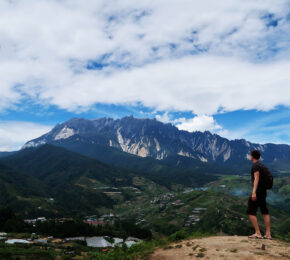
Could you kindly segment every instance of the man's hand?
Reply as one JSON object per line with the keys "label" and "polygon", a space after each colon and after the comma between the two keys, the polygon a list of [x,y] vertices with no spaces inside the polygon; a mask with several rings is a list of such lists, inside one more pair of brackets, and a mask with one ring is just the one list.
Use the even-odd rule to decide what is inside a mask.
{"label": "man's hand", "polygon": [[256,193],[252,193],[252,201],[256,201],[257,200]]}

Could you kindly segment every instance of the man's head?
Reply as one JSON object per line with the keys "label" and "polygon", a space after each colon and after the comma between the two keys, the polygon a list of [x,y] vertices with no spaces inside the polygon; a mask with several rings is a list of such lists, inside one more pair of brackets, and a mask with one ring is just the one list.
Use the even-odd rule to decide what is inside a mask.
{"label": "man's head", "polygon": [[260,152],[257,150],[253,150],[251,153],[251,158],[252,162],[256,162],[259,161],[259,160],[261,156]]}

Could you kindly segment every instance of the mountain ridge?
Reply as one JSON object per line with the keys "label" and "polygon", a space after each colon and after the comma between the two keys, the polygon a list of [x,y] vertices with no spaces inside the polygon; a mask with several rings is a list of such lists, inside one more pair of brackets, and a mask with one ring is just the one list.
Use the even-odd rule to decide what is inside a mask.
{"label": "mountain ridge", "polygon": [[119,119],[105,118],[91,119],[77,118],[73,118],[61,124],[57,124],[51,131],[40,137],[27,142],[22,149],[38,146],[46,143],[65,147],[69,149],[73,146],[77,147],[81,144],[86,144],[92,147],[95,145],[114,148],[124,152],[142,157],[152,157],[159,160],[163,160],[171,156],[181,156],[205,162],[210,162],[226,166],[231,166],[247,163],[250,151],[258,148],[262,153],[262,160],[266,163],[274,166],[279,170],[290,169],[289,158],[290,160],[290,146],[286,144],[258,144],[249,142],[244,139],[229,140],[216,134],[213,134],[208,131],[202,132],[199,131],[191,132],[180,130],[175,126],[169,123],[165,124],[155,119],[138,119],[131,116]]}

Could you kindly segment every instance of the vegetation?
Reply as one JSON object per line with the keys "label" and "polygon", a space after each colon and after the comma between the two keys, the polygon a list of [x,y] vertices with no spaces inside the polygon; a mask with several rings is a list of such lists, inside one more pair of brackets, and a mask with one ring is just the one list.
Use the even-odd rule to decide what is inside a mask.
{"label": "vegetation", "polygon": [[62,238],[68,237],[85,236],[104,236],[126,238],[132,236],[142,239],[150,240],[152,237],[150,230],[136,226],[134,223],[126,221],[119,221],[112,224],[107,224],[103,226],[93,226],[80,221],[67,221],[63,222],[51,221],[44,222],[37,222],[36,226],[31,230],[38,234],[42,234]]}
{"label": "vegetation", "polygon": [[23,232],[27,231],[27,225],[25,225],[24,220],[20,217],[15,215],[13,211],[11,209],[7,208],[0,208],[0,230],[2,230],[6,232]]}
{"label": "vegetation", "polygon": [[150,230],[136,226],[134,223],[127,221],[117,221],[113,224],[107,224],[103,226],[94,226],[87,224],[80,220],[74,221],[75,220],[58,221],[52,220],[43,222],[37,221],[35,225],[31,225],[24,223],[24,219],[19,216],[16,216],[12,210],[8,208],[2,208],[0,211],[0,230],[8,232],[12,232],[23,233],[23,232],[40,234],[41,235],[47,235],[56,237],[60,238],[82,236],[103,236],[127,238],[127,237],[132,236],[142,239],[149,240],[153,237]]}
{"label": "vegetation", "polygon": [[[66,249],[50,245],[52,251],[35,246],[6,245],[0,242],[0,258],[9,259],[25,255],[32,259],[54,259],[58,255],[70,259],[66,252],[72,252],[76,255],[86,252],[93,259],[134,259],[148,255],[156,246],[167,248],[169,243],[179,241],[191,236],[206,236],[220,232],[232,235],[248,235],[252,228],[245,213],[249,184],[249,176],[221,174],[222,169],[209,164],[206,168],[203,163],[177,157],[170,157],[162,163],[149,158],[142,159],[123,155],[124,167],[127,162],[130,169],[111,166],[61,148],[46,145],[39,148],[28,149],[2,159],[0,163],[0,206],[8,204],[9,208],[0,209],[0,231],[17,233],[20,237],[32,233],[60,238],[79,236],[108,236],[109,242],[114,237],[125,238],[132,235],[145,241],[128,248],[124,245],[107,251],[93,250],[78,242],[73,242]],[[290,216],[289,207],[290,199],[289,178],[282,174],[276,176],[274,189],[269,192],[269,201],[276,205],[271,207],[273,237],[290,242]],[[101,226],[92,226],[83,222],[85,216],[92,215],[99,216],[114,212],[114,219]],[[22,218],[31,218],[43,216],[53,219],[45,222],[36,222],[35,226],[26,224]],[[70,220],[57,220],[62,217],[72,218]],[[174,166],[179,159],[180,169]],[[193,168],[192,173],[187,169]],[[216,174],[209,173],[216,170]],[[200,258],[204,252],[200,251]]]}
{"label": "vegetation", "polygon": [[[149,158],[142,159],[129,155],[123,160],[128,163],[128,167],[136,167],[134,170],[130,170],[107,165],[95,160],[67,150],[66,149],[49,145],[45,145],[37,148],[26,149],[7,157],[1,159],[0,166],[0,206],[8,206],[20,213],[25,214],[30,217],[44,216],[49,217],[59,216],[76,217],[98,213],[101,208],[111,209],[117,204],[123,201],[136,197],[136,194],[123,190],[121,195],[113,197],[105,193],[100,187],[111,187],[118,188],[131,186],[137,188],[142,188],[144,193],[147,189],[133,182],[136,177],[142,178],[143,182],[159,186],[163,190],[167,189],[172,190],[179,189],[187,185],[195,186],[202,185],[210,181],[217,180],[218,177],[205,173],[201,176],[197,171],[192,171],[179,169]],[[137,162],[141,164],[138,167]]]}

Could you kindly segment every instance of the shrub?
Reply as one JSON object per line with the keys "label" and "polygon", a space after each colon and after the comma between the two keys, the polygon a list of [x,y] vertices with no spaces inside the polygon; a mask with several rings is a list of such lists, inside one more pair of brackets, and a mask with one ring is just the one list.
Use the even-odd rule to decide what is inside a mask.
{"label": "shrub", "polygon": [[169,236],[168,241],[171,242],[176,242],[184,239],[188,237],[189,235],[186,231],[182,230],[179,231]]}

